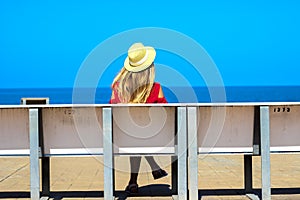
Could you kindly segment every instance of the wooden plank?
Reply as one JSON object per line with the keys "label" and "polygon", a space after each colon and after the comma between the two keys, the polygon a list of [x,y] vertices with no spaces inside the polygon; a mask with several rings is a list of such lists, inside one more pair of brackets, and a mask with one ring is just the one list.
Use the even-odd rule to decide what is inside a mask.
{"label": "wooden plank", "polygon": [[236,153],[247,152],[252,152],[253,148],[253,139],[254,117],[254,106],[215,106],[213,107],[202,107],[198,108],[199,118],[198,139],[199,153],[228,153],[232,152]]}
{"label": "wooden plank", "polygon": [[29,155],[29,112],[27,108],[10,108],[6,109],[0,109],[0,134],[1,138],[0,145],[0,155]]}
{"label": "wooden plank", "polygon": [[271,151],[300,151],[300,105],[291,105],[293,106],[286,105],[281,106],[270,106],[270,139]]}
{"label": "wooden plank", "polygon": [[103,147],[102,143],[103,139],[102,130],[102,108],[87,107],[85,108],[77,107],[79,108],[42,108],[43,127],[44,137],[45,155],[76,155],[99,154],[103,154]]}
{"label": "wooden plank", "polygon": [[119,107],[117,108],[113,108],[113,119],[114,145],[115,147],[114,152],[119,154],[138,153],[174,153],[175,124],[175,107]]}

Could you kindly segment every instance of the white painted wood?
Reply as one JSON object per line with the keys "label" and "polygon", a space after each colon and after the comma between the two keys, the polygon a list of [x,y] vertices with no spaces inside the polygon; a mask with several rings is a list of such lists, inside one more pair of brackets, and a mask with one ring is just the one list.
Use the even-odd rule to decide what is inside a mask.
{"label": "white painted wood", "polygon": [[158,104],[59,104],[37,105],[0,105],[0,108],[55,108],[53,107],[60,108],[68,108],[66,107],[72,108],[77,107],[75,108],[84,107],[96,107],[100,108],[101,107],[105,107],[109,106],[110,107],[167,107],[182,107],[187,106],[200,107],[227,106],[277,106],[296,105],[300,105],[300,102],[225,102],[223,103],[172,103],[164,104],[166,103]]}
{"label": "white painted wood", "polygon": [[173,154],[174,152],[175,124],[175,107],[117,107],[113,109],[113,118],[114,148],[115,146],[114,152],[120,154],[127,153],[123,150],[136,148],[135,154],[144,153],[143,148],[150,148],[154,154],[159,153],[170,153],[170,148],[173,148]]}
{"label": "white painted wood", "polygon": [[202,107],[198,108],[199,121],[198,134],[198,139],[199,153],[208,153],[212,152],[217,153],[218,150],[222,151],[223,148],[224,152],[233,152],[238,153],[239,151],[244,152],[249,152],[249,150],[252,150],[253,140],[254,116],[254,106],[214,106],[212,107]]}
{"label": "white painted wood", "polygon": [[0,155],[29,155],[29,113],[28,109],[24,108],[4,108],[0,110],[0,138],[1,136],[0,145]]}
{"label": "white painted wood", "polygon": [[270,106],[270,135],[271,149],[274,151],[278,150],[293,151],[300,151],[300,106],[293,106]]}
{"label": "white painted wood", "polygon": [[[81,155],[88,154],[101,154],[103,151],[102,118],[102,108],[86,107],[87,108],[80,107],[76,108],[42,108],[43,128],[44,135],[45,155],[57,155],[58,151],[64,149],[68,150],[69,149],[73,151],[69,151],[71,155],[77,154]],[[64,155],[68,154],[68,151],[63,152]]]}

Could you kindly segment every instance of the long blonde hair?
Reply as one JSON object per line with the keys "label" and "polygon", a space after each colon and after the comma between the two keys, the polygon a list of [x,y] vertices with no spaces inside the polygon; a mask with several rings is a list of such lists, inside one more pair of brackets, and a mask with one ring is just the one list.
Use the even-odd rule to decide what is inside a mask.
{"label": "long blonde hair", "polygon": [[153,62],[148,68],[140,72],[132,72],[127,70],[123,67],[121,71],[119,73],[115,78],[112,85],[112,88],[116,91],[121,103],[146,103],[148,97],[149,97],[152,87],[154,83],[155,75],[155,70]]}

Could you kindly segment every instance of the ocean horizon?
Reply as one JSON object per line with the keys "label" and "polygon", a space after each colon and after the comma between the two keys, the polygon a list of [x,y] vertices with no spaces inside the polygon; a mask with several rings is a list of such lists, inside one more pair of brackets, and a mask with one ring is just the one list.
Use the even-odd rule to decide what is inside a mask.
{"label": "ocean horizon", "polygon": [[[186,87],[163,87],[164,93],[169,103],[199,103],[222,102],[300,102],[300,86],[228,86],[224,88],[218,87],[194,87],[190,88]],[[103,88],[98,88],[83,88],[74,90],[73,88],[8,88],[0,89],[0,105],[17,105],[21,103],[21,98],[28,98],[49,97],[49,104],[71,104],[75,103],[90,104],[104,104],[108,103],[111,95],[111,90],[109,87]]]}

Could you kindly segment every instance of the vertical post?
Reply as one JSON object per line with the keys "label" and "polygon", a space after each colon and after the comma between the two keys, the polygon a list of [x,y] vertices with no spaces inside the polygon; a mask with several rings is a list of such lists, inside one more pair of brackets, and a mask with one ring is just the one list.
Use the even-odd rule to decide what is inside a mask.
{"label": "vertical post", "polygon": [[261,151],[260,145],[261,147],[261,136],[260,131],[261,133],[260,126],[260,107],[256,106],[254,108],[254,118],[253,141],[253,155],[256,156],[260,156],[261,154],[260,149]]}
{"label": "vertical post", "polygon": [[113,154],[112,125],[112,109],[110,108],[103,108],[103,139],[104,167],[104,199],[107,200],[113,200],[114,198],[114,189],[113,162]]}
{"label": "vertical post", "polygon": [[50,196],[50,158],[48,157],[42,157],[41,160],[42,170],[41,175],[42,173],[42,196]]}
{"label": "vertical post", "polygon": [[41,151],[41,172],[42,190],[42,194],[41,192],[42,197],[41,198],[50,196],[50,157],[45,157],[44,150],[44,138],[43,125],[43,121],[42,117],[43,117],[42,113],[42,109],[39,109],[38,115],[39,121],[39,144]]}
{"label": "vertical post", "polygon": [[244,183],[245,193],[248,194],[252,192],[253,192],[253,188],[252,173],[252,155],[244,155]]}
{"label": "vertical post", "polygon": [[189,190],[189,199],[192,200],[198,199],[198,155],[197,134],[197,108],[195,107],[188,107],[188,120],[187,118],[188,126],[188,170]]}
{"label": "vertical post", "polygon": [[[45,157],[44,152],[44,139],[43,126],[42,113],[42,109],[38,109],[38,122],[39,130],[38,128],[39,138],[39,143],[41,154],[41,170],[42,192],[41,196],[49,197],[50,195],[50,159],[49,157]],[[49,104],[49,98],[21,98],[21,104],[25,105],[40,104]]]}
{"label": "vertical post", "polygon": [[178,163],[177,156],[171,156],[171,173],[172,195],[174,195],[178,194],[178,177],[177,179],[178,171]]}
{"label": "vertical post", "polygon": [[30,142],[30,189],[31,199],[34,200],[38,200],[40,197],[40,187],[39,166],[39,145],[38,124],[38,109],[29,109],[29,122]]}
{"label": "vertical post", "polygon": [[271,200],[271,188],[270,167],[270,136],[269,115],[269,107],[267,106],[261,106],[260,109],[260,115],[261,135],[261,163],[262,191],[262,199],[265,200]]}
{"label": "vertical post", "polygon": [[187,121],[186,108],[184,107],[178,107],[178,119],[177,117],[178,123],[177,121],[178,127],[178,131],[177,135],[178,139],[178,170],[178,200],[187,200]]}
{"label": "vertical post", "polygon": [[178,123],[177,125],[178,119],[178,110],[176,106],[175,113],[175,130],[174,137],[175,151],[175,155],[171,157],[172,163],[171,169],[171,173],[172,177],[171,176],[172,188],[172,194],[174,198],[178,193],[178,147],[178,139],[177,135],[178,131]]}

